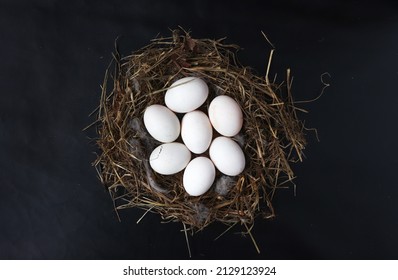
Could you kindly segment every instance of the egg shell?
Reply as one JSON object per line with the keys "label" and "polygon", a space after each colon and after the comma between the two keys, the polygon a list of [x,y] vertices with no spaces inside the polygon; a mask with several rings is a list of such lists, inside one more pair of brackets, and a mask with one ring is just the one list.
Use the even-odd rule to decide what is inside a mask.
{"label": "egg shell", "polygon": [[210,104],[208,110],[209,118],[212,125],[217,132],[224,136],[232,137],[239,133],[242,127],[243,123],[243,115],[239,105],[234,99],[228,96],[224,95],[220,95],[213,99]]}
{"label": "egg shell", "polygon": [[152,137],[157,140],[161,142],[166,143],[172,142],[178,138],[180,131],[180,123],[176,115],[170,110],[166,107],[158,104],[154,104],[146,108],[144,115],[144,124],[147,130]]}
{"label": "egg shell", "polygon": [[215,168],[213,162],[209,158],[205,157],[197,157],[190,162],[187,166],[184,172],[183,179],[183,184],[184,188],[189,195],[194,196],[199,196],[205,193],[209,190],[213,183],[215,179]]}
{"label": "egg shell", "polygon": [[196,110],[185,114],[182,120],[181,127],[181,136],[184,143],[190,151],[196,154],[200,154],[206,151],[209,147],[211,143],[212,139],[212,132],[213,132],[211,124],[206,114],[201,111]]}
{"label": "egg shell", "polygon": [[149,161],[150,165],[154,171],[160,174],[165,175],[171,175],[177,173],[181,171],[186,167],[189,162],[191,158],[191,154],[185,145],[181,143],[174,142],[170,143],[163,144],[154,149],[150,156]]}
{"label": "egg shell", "polygon": [[209,151],[210,157],[217,169],[221,172],[226,175],[233,176],[239,175],[244,170],[245,166],[245,157],[243,152],[239,145],[233,140],[227,137],[221,136],[214,139],[210,147]]}
{"label": "egg shell", "polygon": [[200,107],[205,101],[207,99],[209,90],[207,85],[202,79],[195,77],[185,77],[174,82],[166,92],[165,97],[165,103],[168,108],[175,112],[180,113],[185,113],[190,112]]}

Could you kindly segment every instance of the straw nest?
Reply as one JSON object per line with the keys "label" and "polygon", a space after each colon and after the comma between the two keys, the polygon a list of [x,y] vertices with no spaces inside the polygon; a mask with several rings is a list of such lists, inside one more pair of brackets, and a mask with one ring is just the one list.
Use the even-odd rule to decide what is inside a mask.
{"label": "straw nest", "polygon": [[[256,216],[267,218],[274,217],[275,213],[271,202],[277,189],[289,183],[294,177],[290,164],[301,159],[305,144],[303,123],[297,118],[296,111],[290,90],[291,81],[288,69],[285,82],[277,83],[268,78],[269,67],[272,56],[271,52],[266,75],[262,77],[256,75],[250,68],[241,66],[236,59],[237,45],[224,45],[224,40],[194,39],[186,32],[175,30],[169,38],[156,38],[147,46],[125,57],[120,57],[117,51],[114,55],[112,70],[106,72],[98,111],[97,128],[98,137],[97,142],[100,152],[94,164],[101,180],[109,192],[117,210],[136,207],[160,214],[164,220],[181,222],[192,231],[200,230],[216,221],[230,225],[240,223],[249,230]],[[209,100],[200,108],[206,112],[209,102],[216,96],[222,94],[228,95],[238,102],[242,109],[244,121],[242,131],[234,138],[241,146],[246,158],[246,168],[239,176],[231,177],[217,173],[215,181],[210,190],[200,197],[191,197],[184,190],[182,183],[182,172],[169,176],[163,176],[154,172],[149,165],[148,158],[153,149],[160,144],[148,134],[143,124],[143,113],[150,104],[164,104],[164,95],[169,86],[176,80],[186,76],[194,76],[202,78],[209,86]]]}

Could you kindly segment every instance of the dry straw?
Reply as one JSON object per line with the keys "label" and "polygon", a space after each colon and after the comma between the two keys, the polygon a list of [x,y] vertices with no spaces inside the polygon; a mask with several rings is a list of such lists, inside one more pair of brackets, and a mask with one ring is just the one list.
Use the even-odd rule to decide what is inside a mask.
{"label": "dry straw", "polygon": [[[223,40],[193,39],[186,31],[174,30],[171,37],[154,39],[149,45],[125,57],[120,58],[118,52],[114,55],[112,75],[108,70],[106,73],[96,122],[98,135],[97,143],[101,152],[94,164],[102,182],[108,190],[115,204],[115,210],[136,207],[160,214],[164,220],[182,222],[187,230],[198,231],[216,221],[229,225],[242,224],[249,232],[256,216],[260,215],[265,218],[274,217],[275,213],[271,202],[277,189],[291,183],[294,176],[290,163],[302,159],[302,152],[305,146],[303,122],[299,121],[291,94],[291,82],[289,70],[285,82],[276,83],[268,78],[272,56],[271,52],[265,77],[256,76],[252,70],[239,64],[236,59],[237,45],[225,45]],[[215,96],[223,94],[230,96],[237,101],[243,111],[244,122],[242,130],[234,139],[241,145],[246,157],[246,167],[243,173],[235,177],[230,177],[217,173],[215,183],[209,191],[200,197],[190,197],[182,188],[182,172],[171,176],[162,176],[152,171],[148,161],[149,155],[159,143],[152,139],[143,126],[142,116],[146,107],[152,104],[164,104],[164,93],[175,80],[186,76],[196,76],[206,81],[209,87],[209,100],[200,108],[205,112],[208,105]]]}

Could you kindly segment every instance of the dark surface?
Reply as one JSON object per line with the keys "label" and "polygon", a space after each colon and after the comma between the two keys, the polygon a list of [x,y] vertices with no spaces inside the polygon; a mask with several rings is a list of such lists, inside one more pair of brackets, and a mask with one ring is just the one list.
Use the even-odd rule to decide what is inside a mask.
{"label": "dark surface", "polygon": [[135,223],[144,211],[135,209],[123,211],[121,224],[117,221],[110,198],[101,185],[90,163],[95,159],[95,149],[88,141],[89,134],[81,131],[91,120],[87,116],[98,103],[102,79],[111,57],[115,38],[121,36],[119,43],[122,54],[127,54],[145,45],[159,33],[168,37],[170,28],[181,26],[192,31],[192,37],[222,38],[226,36],[229,43],[237,43],[245,49],[239,53],[241,62],[264,74],[270,48],[260,33],[264,31],[277,48],[272,65],[272,73],[278,73],[279,81],[284,78],[286,68],[290,67],[294,76],[293,90],[296,100],[312,99],[318,95],[322,87],[320,75],[329,71],[331,85],[317,102],[302,105],[311,113],[301,116],[309,127],[317,127],[321,141],[317,142],[310,132],[305,162],[293,166],[297,176],[297,195],[291,188],[279,191],[274,201],[278,217],[271,221],[258,220],[253,231],[262,252],[259,256],[248,237],[241,237],[238,226],[217,241],[212,240],[226,228],[216,224],[190,239],[193,258],[273,259],[398,259],[398,188],[396,180],[398,165],[396,146],[398,139],[397,127],[398,33],[398,6],[378,1],[368,5],[359,2],[291,4],[287,3],[260,5],[266,1],[222,2],[198,0],[185,5],[183,1],[111,1],[107,4],[94,1],[79,1],[75,4],[47,1],[1,1],[0,6],[1,73],[0,128],[0,259],[154,259],[187,258],[187,251],[181,224],[161,224],[160,218],[153,214],[147,215],[139,225]]}

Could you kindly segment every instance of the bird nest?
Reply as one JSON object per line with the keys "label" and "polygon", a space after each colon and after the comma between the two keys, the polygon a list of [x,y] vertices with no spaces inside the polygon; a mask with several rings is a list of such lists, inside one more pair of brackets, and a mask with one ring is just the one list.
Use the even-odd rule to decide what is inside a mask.
{"label": "bird nest", "polygon": [[[152,40],[150,44],[128,56],[122,57],[116,52],[111,67],[106,72],[96,121],[98,137],[97,142],[100,152],[94,164],[102,182],[109,192],[117,210],[135,207],[158,213],[164,220],[180,222],[193,231],[201,230],[213,222],[219,222],[229,225],[240,223],[249,229],[256,217],[270,218],[275,216],[272,200],[277,189],[290,183],[294,177],[290,162],[301,161],[305,142],[302,122],[298,119],[291,93],[291,82],[289,69],[285,82],[277,83],[268,79],[268,73],[273,51],[271,51],[266,75],[262,77],[258,76],[250,68],[240,65],[236,57],[238,46],[225,44],[224,40],[194,39],[187,33],[177,30],[168,38],[159,38]],[[209,88],[209,100],[219,95],[228,95],[238,103],[243,113],[243,126],[239,134],[232,138],[241,146],[245,156],[246,167],[240,175],[232,177],[224,175],[217,171],[215,180],[209,191],[198,197],[187,195],[182,184],[182,172],[170,176],[161,175],[153,171],[148,160],[153,149],[160,144],[148,134],[143,123],[143,115],[146,108],[153,104],[164,104],[164,94],[174,81],[187,76],[200,78],[206,82]],[[206,102],[200,109],[206,112],[210,102]]]}

